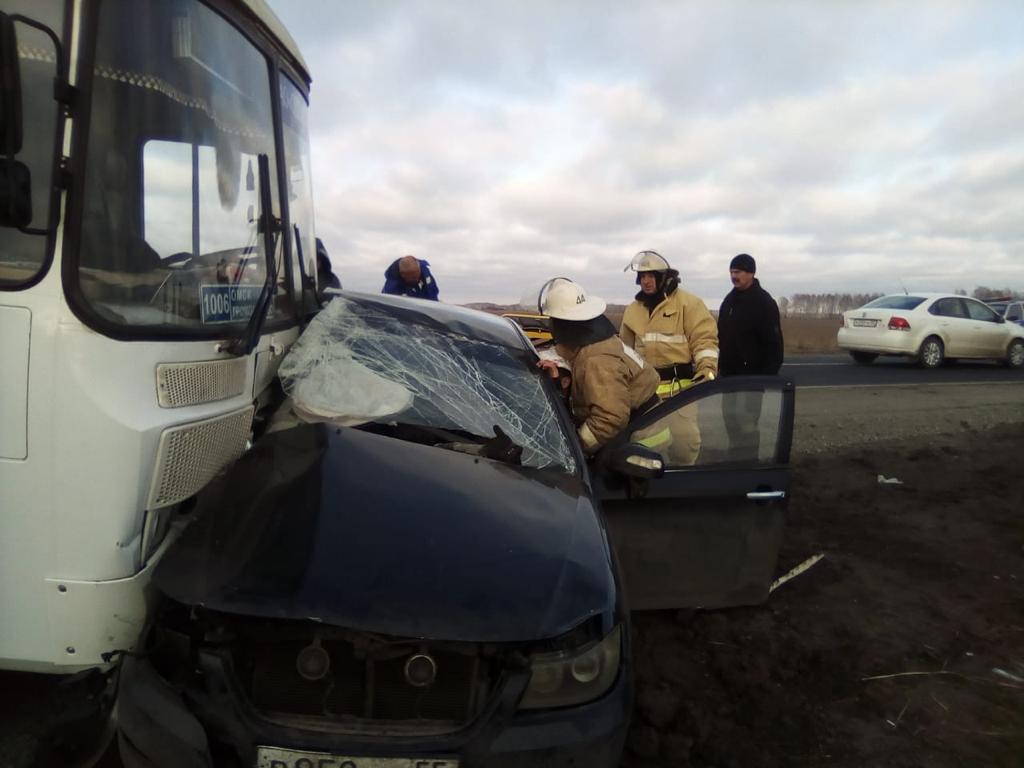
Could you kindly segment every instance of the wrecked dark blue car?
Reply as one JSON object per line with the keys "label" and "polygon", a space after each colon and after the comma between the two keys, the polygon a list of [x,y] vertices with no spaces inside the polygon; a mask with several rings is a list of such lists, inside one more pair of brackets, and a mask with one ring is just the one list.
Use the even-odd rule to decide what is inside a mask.
{"label": "wrecked dark blue car", "polygon": [[[551,380],[537,372],[533,347],[515,323],[505,319],[443,304],[342,293],[315,319],[281,367],[287,395],[243,458],[199,495],[188,525],[159,564],[153,581],[163,596],[140,654],[123,662],[118,707],[120,749],[126,766],[257,766],[271,768],[471,768],[478,766],[618,766],[632,701],[629,610],[752,604],[766,599],[782,535],[792,421],[793,387],[782,379],[753,377],[705,383],[644,414],[589,463],[582,455],[567,408]],[[668,419],[681,407],[700,423],[701,447],[698,462],[684,468],[630,441],[630,434]],[[730,441],[723,416],[739,398],[760,404],[755,443]]]}

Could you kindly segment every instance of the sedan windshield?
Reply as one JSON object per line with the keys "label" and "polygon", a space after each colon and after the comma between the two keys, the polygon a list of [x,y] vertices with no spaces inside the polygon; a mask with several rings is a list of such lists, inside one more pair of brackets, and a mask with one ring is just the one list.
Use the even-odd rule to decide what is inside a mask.
{"label": "sedan windshield", "polygon": [[522,448],[521,463],[525,466],[576,471],[575,457],[551,401],[525,351],[445,331],[432,324],[416,322],[409,314],[399,315],[388,311],[388,307],[339,295],[315,318],[280,366],[280,374],[296,413],[306,419],[354,426],[469,453],[504,436],[516,448]]}

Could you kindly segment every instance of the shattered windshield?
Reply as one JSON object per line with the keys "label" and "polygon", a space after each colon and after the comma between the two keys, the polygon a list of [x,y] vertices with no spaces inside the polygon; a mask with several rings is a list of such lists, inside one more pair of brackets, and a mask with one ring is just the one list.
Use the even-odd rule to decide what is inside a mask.
{"label": "shattered windshield", "polygon": [[339,295],[312,322],[281,364],[280,376],[296,413],[305,419],[371,428],[375,425],[420,427],[437,438],[430,443],[460,451],[460,446],[479,445],[503,433],[523,452],[516,463],[535,468],[558,468],[572,473],[577,468],[573,453],[540,378],[518,350],[439,329],[436,325],[414,322],[409,315],[397,316],[384,306]]}

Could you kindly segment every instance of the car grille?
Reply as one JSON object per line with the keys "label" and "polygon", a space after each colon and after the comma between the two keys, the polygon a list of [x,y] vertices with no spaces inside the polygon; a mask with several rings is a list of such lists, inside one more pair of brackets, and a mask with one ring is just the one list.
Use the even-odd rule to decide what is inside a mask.
{"label": "car grille", "polygon": [[[330,660],[330,671],[319,680],[308,680],[298,673],[297,662],[298,654],[313,642],[314,634],[282,639],[247,642],[235,652],[236,672],[256,709],[267,715],[299,716],[343,721],[352,719],[396,722],[441,721],[461,723],[473,718],[481,708],[491,687],[490,671],[494,664],[481,658],[470,644],[457,650],[425,646],[420,642],[392,642],[366,645],[347,638],[319,637],[317,641]],[[419,688],[406,680],[405,664],[416,653],[427,653],[436,662],[436,678],[431,685]]]}

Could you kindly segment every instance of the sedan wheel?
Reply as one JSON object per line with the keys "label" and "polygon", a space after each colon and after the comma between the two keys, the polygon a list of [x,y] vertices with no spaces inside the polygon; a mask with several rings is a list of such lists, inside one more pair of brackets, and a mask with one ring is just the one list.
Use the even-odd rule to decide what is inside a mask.
{"label": "sedan wheel", "polygon": [[866,365],[872,363],[878,356],[877,354],[873,353],[858,351],[854,351],[850,353],[853,359],[858,363]]}
{"label": "sedan wheel", "polygon": [[919,351],[919,361],[921,366],[925,368],[932,369],[936,368],[942,364],[944,357],[944,347],[942,341],[936,337],[928,337],[922,344]]}
{"label": "sedan wheel", "polygon": [[1024,340],[1017,339],[1012,342],[1009,347],[1006,363],[1010,368],[1018,368],[1024,365]]}

